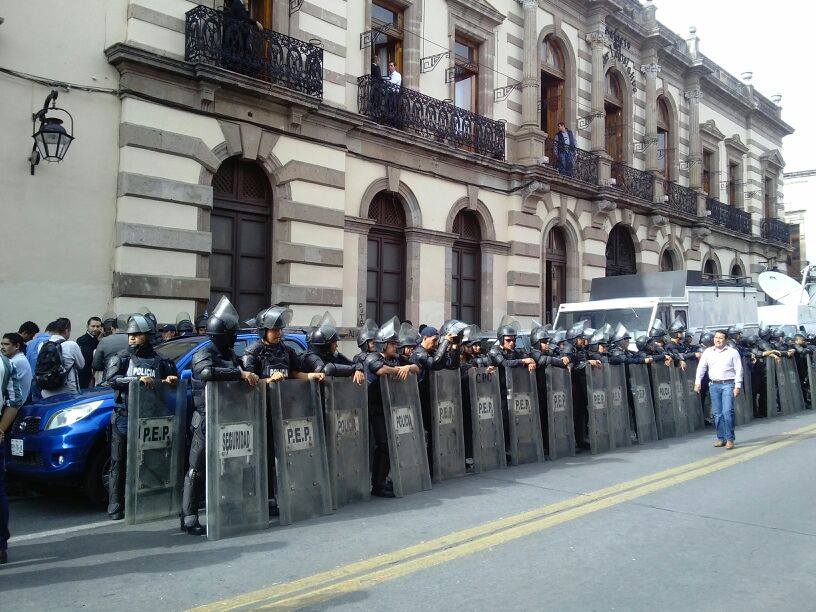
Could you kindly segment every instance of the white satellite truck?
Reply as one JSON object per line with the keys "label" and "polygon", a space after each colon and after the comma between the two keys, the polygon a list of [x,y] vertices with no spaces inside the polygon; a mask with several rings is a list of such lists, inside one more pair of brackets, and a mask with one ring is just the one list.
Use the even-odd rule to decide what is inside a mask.
{"label": "white satellite truck", "polygon": [[591,280],[590,301],[578,303],[564,303],[560,305],[553,326],[557,329],[567,329],[585,318],[594,329],[608,323],[614,326],[619,322],[628,329],[633,338],[646,333],[656,319],[662,320],[667,329],[677,315],[684,319],[689,330],[716,329],[739,323],[747,330],[758,328],[757,291],[750,283],[750,279],[727,279],[708,280],[699,272],[683,270],[597,278]]}
{"label": "white satellite truck", "polygon": [[758,308],[760,323],[772,326],[780,326],[788,333],[794,333],[798,331],[804,331],[808,333],[816,333],[816,264],[808,264],[802,272],[802,281],[798,282],[794,279],[778,271],[769,271],[761,273],[758,279],[758,283],[768,298],[777,303],[770,305],[762,306]]}

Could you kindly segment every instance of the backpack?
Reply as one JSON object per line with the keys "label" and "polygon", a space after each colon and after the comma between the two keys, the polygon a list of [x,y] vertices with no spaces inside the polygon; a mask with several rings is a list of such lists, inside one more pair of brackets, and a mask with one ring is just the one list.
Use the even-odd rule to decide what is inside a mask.
{"label": "backpack", "polygon": [[55,390],[64,386],[66,382],[67,376],[69,371],[63,367],[61,345],[64,340],[56,341],[49,340],[43,343],[39,352],[37,359],[34,376],[38,387],[43,390]]}

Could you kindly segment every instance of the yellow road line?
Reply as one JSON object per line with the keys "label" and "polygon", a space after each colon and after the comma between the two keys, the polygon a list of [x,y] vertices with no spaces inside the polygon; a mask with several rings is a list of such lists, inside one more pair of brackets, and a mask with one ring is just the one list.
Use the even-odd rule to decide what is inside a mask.
{"label": "yellow road line", "polygon": [[726,454],[720,453],[711,457],[659,472],[526,512],[493,521],[412,546],[282,584],[200,607],[195,610],[232,610],[244,607],[300,607],[370,587],[383,582],[481,551],[580,517],[726,468],[800,441],[803,435],[816,432],[816,424],[791,431],[766,441],[746,445]]}

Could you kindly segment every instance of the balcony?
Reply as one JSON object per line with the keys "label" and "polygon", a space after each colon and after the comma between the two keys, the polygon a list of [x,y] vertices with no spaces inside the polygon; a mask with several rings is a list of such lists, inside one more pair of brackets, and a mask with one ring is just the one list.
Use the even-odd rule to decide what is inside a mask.
{"label": "balcony", "polygon": [[187,62],[209,64],[293,90],[317,98],[323,98],[323,50],[316,46],[271,30],[260,30],[252,23],[234,20],[226,16],[224,12],[200,5],[186,13],[186,23],[185,58]]}
{"label": "balcony", "polygon": [[416,133],[426,138],[455,147],[471,150],[478,154],[501,160],[505,158],[505,124],[459,108],[451,104],[425,95],[404,87],[396,87],[385,81],[373,79],[369,74],[358,78],[358,103],[359,113],[378,123],[402,130]]}
{"label": "balcony", "polygon": [[613,162],[611,170],[611,177],[615,179],[615,183],[614,188],[630,196],[646,200],[651,203],[653,201],[654,183],[654,178],[651,173],[633,168],[626,165],[621,162]]}
{"label": "balcony", "polygon": [[547,138],[545,146],[545,154],[548,159],[547,166],[555,170],[561,175],[595,185],[598,185],[598,156],[576,147],[558,147],[555,139]]}
{"label": "balcony", "polygon": [[750,214],[731,205],[727,205],[712,198],[707,199],[707,208],[711,222],[724,228],[731,231],[749,236],[752,234]]}
{"label": "balcony", "polygon": [[664,181],[665,206],[671,210],[680,214],[693,217],[697,217],[697,192],[691,188],[685,187],[671,181]]}
{"label": "balcony", "polygon": [[763,239],[787,246],[790,244],[790,225],[776,218],[764,218],[761,223],[761,235]]}

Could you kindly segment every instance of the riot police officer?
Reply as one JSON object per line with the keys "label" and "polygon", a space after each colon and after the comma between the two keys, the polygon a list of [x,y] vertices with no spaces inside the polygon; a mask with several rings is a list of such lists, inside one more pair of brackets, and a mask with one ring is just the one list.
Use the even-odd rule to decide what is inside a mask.
{"label": "riot police officer", "polygon": [[401,365],[406,365],[411,363],[411,357],[414,351],[421,342],[421,334],[415,330],[411,324],[407,322],[403,322],[398,333],[398,344],[397,344],[399,360]]}
{"label": "riot police officer", "polygon": [[185,476],[182,500],[181,530],[191,535],[203,535],[207,530],[199,523],[198,512],[202,497],[206,448],[205,385],[211,382],[243,380],[249,385],[254,387],[258,382],[260,376],[241,368],[241,363],[234,350],[239,321],[238,313],[226,297],[222,297],[206,324],[206,333],[210,341],[192,356],[192,376],[194,384],[194,402],[195,410],[191,424],[193,431],[189,455],[189,468]]}
{"label": "riot police officer", "polygon": [[379,328],[377,324],[374,320],[369,318],[365,321],[363,326],[360,328],[357,339],[357,344],[360,351],[354,356],[353,361],[356,363],[361,363],[365,364],[366,359],[377,353],[376,348],[375,337]]}
{"label": "riot police officer", "polygon": [[152,323],[143,314],[134,314],[127,325],[128,345],[128,352],[113,354],[106,365],[106,380],[109,386],[116,391],[117,402],[111,420],[111,470],[110,474],[108,514],[112,520],[121,520],[124,516],[124,488],[123,478],[125,474],[128,421],[128,391],[131,383],[137,381],[150,389],[154,388],[158,381],[174,387],[178,382],[178,373],[174,362],[158,355],[150,341]]}
{"label": "riot police officer", "polygon": [[309,350],[302,356],[300,368],[303,373],[322,373],[326,376],[337,377],[352,377],[354,382],[362,385],[365,381],[362,363],[355,363],[338,351],[339,334],[332,320],[325,317],[318,327],[311,332],[309,342]]}
{"label": "riot police officer", "polygon": [[368,390],[369,408],[369,422],[374,444],[372,458],[372,496],[394,498],[393,486],[388,480],[390,466],[387,434],[379,378],[383,376],[395,376],[402,380],[406,380],[410,373],[419,374],[419,367],[414,364],[400,365],[397,348],[399,321],[395,316],[383,325],[377,332],[375,338],[378,350],[371,358],[367,358],[365,362],[367,380],[369,384]]}
{"label": "riot police officer", "polygon": [[588,341],[596,331],[588,326],[588,321],[580,321],[567,330],[565,337],[567,341],[565,348],[572,361],[572,385],[574,430],[577,450],[589,450],[589,423],[586,367],[602,367],[602,361],[591,357],[588,350]]}
{"label": "riot police officer", "polygon": [[480,329],[477,325],[469,325],[463,330],[461,338],[461,344],[462,350],[460,356],[460,361],[461,365],[466,370],[472,367],[492,367],[490,357],[481,353],[481,345],[482,333]]}
{"label": "riot police officer", "polygon": [[196,335],[194,326],[189,313],[187,312],[179,312],[176,317],[176,321],[175,325],[177,336],[181,338],[192,337]]}

